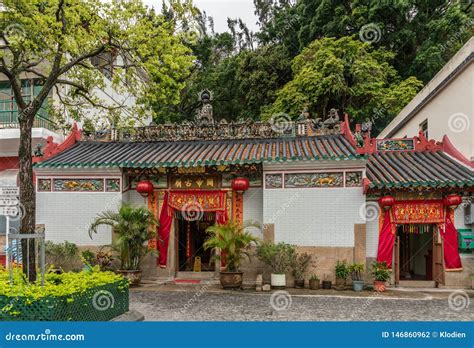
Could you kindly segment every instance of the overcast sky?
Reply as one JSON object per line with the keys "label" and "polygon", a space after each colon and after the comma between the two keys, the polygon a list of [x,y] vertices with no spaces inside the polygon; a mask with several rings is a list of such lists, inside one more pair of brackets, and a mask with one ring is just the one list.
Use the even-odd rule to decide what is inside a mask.
{"label": "overcast sky", "polygon": [[[195,6],[201,10],[206,12],[208,16],[214,17],[215,32],[220,32],[227,31],[227,18],[241,18],[246,23],[250,30],[257,31],[258,27],[256,24],[257,18],[254,13],[254,9],[253,0],[193,0]],[[161,9],[161,0],[143,0],[146,5]]]}

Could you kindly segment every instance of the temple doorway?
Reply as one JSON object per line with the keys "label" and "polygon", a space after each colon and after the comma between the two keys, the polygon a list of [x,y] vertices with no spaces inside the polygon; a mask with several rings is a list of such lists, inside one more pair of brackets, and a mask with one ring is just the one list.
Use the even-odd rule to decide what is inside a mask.
{"label": "temple doorway", "polygon": [[176,212],[177,240],[177,249],[178,271],[183,272],[213,272],[215,268],[214,261],[212,258],[212,250],[204,250],[203,245],[207,237],[206,229],[215,224],[215,213],[211,212],[202,213],[195,216],[191,217],[181,212]]}
{"label": "temple doorway", "polygon": [[434,259],[434,239],[437,229],[435,224],[403,224],[397,226],[397,240],[398,266],[398,279],[405,281],[411,280],[418,281],[433,281]]}

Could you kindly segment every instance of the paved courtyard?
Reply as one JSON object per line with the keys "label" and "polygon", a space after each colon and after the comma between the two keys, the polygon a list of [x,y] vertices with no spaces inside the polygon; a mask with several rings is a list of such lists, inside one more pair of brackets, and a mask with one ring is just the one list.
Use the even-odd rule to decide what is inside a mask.
{"label": "paved courtyard", "polygon": [[228,292],[215,292],[209,291],[205,288],[196,287],[184,291],[134,290],[130,292],[130,308],[141,312],[147,321],[348,321],[352,320],[369,321],[396,321],[423,320],[474,321],[474,299],[463,296],[452,299],[451,304],[448,300],[449,292],[439,296],[421,295],[401,298],[396,295],[382,298],[378,295],[371,295],[364,297],[354,297],[352,292],[346,291],[344,296],[332,295],[290,295],[286,292],[262,293]]}

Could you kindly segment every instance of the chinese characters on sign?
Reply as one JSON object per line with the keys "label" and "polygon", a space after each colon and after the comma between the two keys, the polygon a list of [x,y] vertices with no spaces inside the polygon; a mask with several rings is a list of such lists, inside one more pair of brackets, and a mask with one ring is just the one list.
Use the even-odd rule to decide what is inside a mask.
{"label": "chinese characters on sign", "polygon": [[171,177],[171,188],[176,189],[214,189],[219,187],[219,183],[218,176],[178,176],[174,177]]}

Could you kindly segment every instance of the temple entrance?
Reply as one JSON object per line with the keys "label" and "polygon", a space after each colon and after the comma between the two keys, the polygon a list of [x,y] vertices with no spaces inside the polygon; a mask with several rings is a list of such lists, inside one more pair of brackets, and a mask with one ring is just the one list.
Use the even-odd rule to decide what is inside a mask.
{"label": "temple entrance", "polygon": [[395,283],[399,285],[402,281],[404,285],[408,286],[412,283],[419,283],[419,286],[429,286],[430,281],[433,287],[438,283],[444,283],[444,273],[443,250],[442,243],[436,224],[402,224],[397,226],[397,233],[395,245],[395,270]]}
{"label": "temple entrance", "polygon": [[433,238],[435,231],[435,225],[427,224],[405,224],[397,226],[397,234],[399,245],[399,280],[433,280]]}
{"label": "temple entrance", "polygon": [[181,214],[181,212],[176,212],[177,240],[178,271],[183,272],[201,272],[214,271],[215,267],[212,258],[211,250],[204,250],[203,245],[207,237],[206,230],[208,227],[214,225],[215,221],[215,213],[209,213],[207,212],[194,217],[190,218],[185,214]]}

